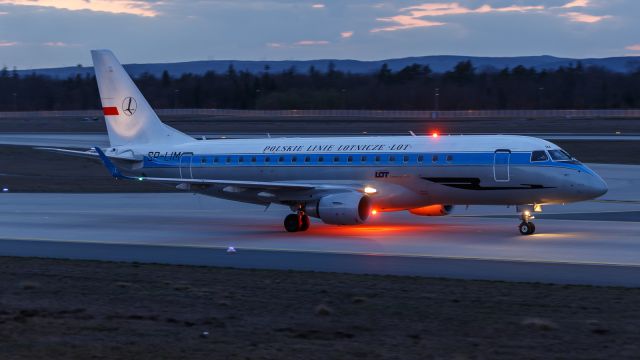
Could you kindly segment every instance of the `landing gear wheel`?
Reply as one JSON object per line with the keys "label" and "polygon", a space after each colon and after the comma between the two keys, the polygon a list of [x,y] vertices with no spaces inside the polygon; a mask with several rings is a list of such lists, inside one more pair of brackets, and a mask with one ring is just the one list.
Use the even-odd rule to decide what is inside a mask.
{"label": "landing gear wheel", "polygon": [[309,216],[305,215],[301,215],[300,218],[300,226],[299,231],[307,231],[310,225],[310,221]]}
{"label": "landing gear wheel", "polygon": [[285,229],[289,232],[296,232],[300,230],[301,230],[301,223],[300,218],[298,214],[291,214],[287,216],[286,216],[284,220],[284,225]]}
{"label": "landing gear wheel", "polygon": [[519,226],[519,230],[522,235],[530,235],[534,233],[535,231],[535,225],[531,222],[522,222]]}

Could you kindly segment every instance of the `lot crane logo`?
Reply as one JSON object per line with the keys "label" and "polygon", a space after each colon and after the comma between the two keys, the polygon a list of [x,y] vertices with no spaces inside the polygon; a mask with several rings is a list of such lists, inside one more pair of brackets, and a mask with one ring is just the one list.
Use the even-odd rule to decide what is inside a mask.
{"label": "lot crane logo", "polygon": [[136,111],[137,107],[137,103],[135,99],[132,97],[125,97],[122,104],[122,109],[124,113],[128,116],[132,116]]}

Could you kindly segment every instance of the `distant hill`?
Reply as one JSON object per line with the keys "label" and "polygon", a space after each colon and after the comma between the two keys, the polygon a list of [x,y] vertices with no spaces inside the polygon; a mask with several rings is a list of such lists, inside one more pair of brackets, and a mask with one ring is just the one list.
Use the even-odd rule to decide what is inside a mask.
{"label": "distant hill", "polygon": [[[640,66],[640,57],[619,57],[582,59],[560,58],[546,55],[542,56],[496,57],[481,57],[441,55],[435,56],[412,57],[371,61],[322,59],[303,61],[261,61],[219,60],[147,64],[129,64],[124,66],[131,75],[138,76],[144,73],[149,73],[159,77],[165,69],[173,76],[179,76],[186,73],[203,74],[208,71],[225,72],[232,64],[237,71],[247,71],[253,73],[264,72],[267,66],[270,72],[280,72],[294,67],[299,72],[307,72],[312,65],[320,71],[326,71],[331,62],[335,65],[336,70],[354,73],[370,73],[378,70],[386,62],[392,71],[399,70],[408,65],[414,64],[429,65],[433,71],[438,72],[450,71],[459,61],[471,60],[475,67],[480,70],[511,68],[521,65],[538,69],[556,69],[562,66],[566,67],[579,61],[585,66],[599,66],[615,72],[625,73],[637,70]],[[65,67],[42,69],[18,70],[19,75],[25,75],[33,73],[59,78],[73,77],[77,75],[93,74],[93,67]]]}

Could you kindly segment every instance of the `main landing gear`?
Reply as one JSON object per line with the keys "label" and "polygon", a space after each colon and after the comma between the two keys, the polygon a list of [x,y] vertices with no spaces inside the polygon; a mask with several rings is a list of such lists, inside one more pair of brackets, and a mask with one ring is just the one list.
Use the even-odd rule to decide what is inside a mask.
{"label": "main landing gear", "polygon": [[285,217],[284,222],[284,226],[287,231],[290,232],[307,231],[310,225],[310,220],[308,216],[300,209],[296,214],[291,214]]}
{"label": "main landing gear", "polygon": [[536,211],[540,212],[542,210],[540,205],[535,205],[532,207],[519,207],[518,211],[521,213],[520,217],[522,221],[519,225],[520,234],[525,235],[530,235],[534,234],[536,229],[534,224],[531,220],[535,218],[531,213],[531,211]]}

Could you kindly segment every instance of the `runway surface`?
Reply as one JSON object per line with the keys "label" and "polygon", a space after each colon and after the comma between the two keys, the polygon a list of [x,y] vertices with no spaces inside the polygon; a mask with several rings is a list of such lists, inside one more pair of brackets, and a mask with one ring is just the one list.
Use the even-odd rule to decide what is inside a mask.
{"label": "runway surface", "polygon": [[[106,134],[86,133],[5,133],[0,135],[0,145],[48,146],[55,147],[90,148],[95,146],[106,147],[110,145]],[[409,132],[398,133],[386,132],[366,133],[358,132],[360,133],[342,134],[338,135],[334,134],[295,134],[297,135],[271,133],[268,135],[264,133],[235,135],[231,134],[189,134],[198,139],[241,138],[266,138],[267,136],[276,137],[316,137],[339,136],[392,136],[396,135],[403,136],[408,136]],[[515,135],[522,135],[538,137],[551,141],[562,140],[567,140],[576,141],[580,140],[595,141],[640,141],[640,135],[636,134],[580,134],[582,135],[568,134],[532,133],[530,134],[512,134]]]}
{"label": "runway surface", "polygon": [[[315,220],[307,233],[285,233],[281,223],[288,209],[274,206],[269,209],[190,194],[70,194],[0,193],[0,255],[38,256],[247,267],[433,276],[479,279],[611,285],[640,286],[640,166],[618,165],[591,165],[608,182],[610,190],[602,199],[563,206],[550,206],[536,219],[537,235],[521,236],[517,231],[518,218],[514,208],[480,206],[457,209],[453,216],[424,218],[411,215],[405,212],[379,214],[364,226],[350,227],[329,226]],[[229,246],[236,248],[236,253],[226,253]]]}

